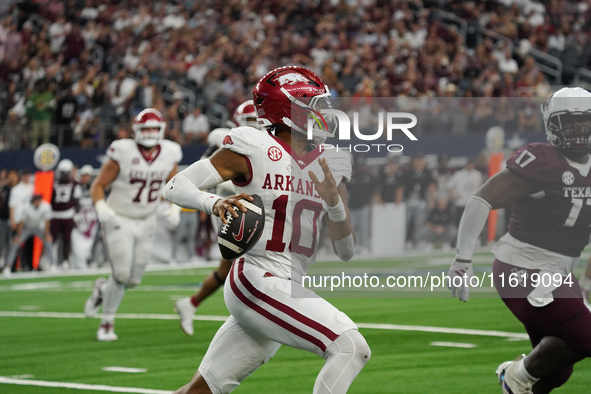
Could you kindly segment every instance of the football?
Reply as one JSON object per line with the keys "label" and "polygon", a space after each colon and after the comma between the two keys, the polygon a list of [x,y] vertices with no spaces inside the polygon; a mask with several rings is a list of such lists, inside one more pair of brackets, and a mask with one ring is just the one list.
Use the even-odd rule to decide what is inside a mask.
{"label": "football", "polygon": [[235,206],[232,207],[238,214],[237,218],[233,217],[229,211],[226,212],[226,216],[227,224],[222,224],[218,232],[218,244],[222,255],[225,259],[232,260],[236,259],[250,250],[258,241],[264,229],[264,219],[265,213],[262,200],[259,195],[253,194],[254,201],[248,201],[242,198],[240,201],[248,210],[244,213]]}

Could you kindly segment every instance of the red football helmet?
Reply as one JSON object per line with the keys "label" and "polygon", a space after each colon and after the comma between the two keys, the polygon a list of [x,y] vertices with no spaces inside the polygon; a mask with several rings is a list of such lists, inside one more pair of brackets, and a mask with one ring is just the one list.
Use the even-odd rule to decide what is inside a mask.
{"label": "red football helmet", "polygon": [[[132,126],[135,135],[134,136],[136,143],[145,147],[155,147],[164,137],[166,124],[162,115],[159,111],[153,108],[147,108],[140,112],[136,117]],[[155,132],[144,132],[143,129],[153,129],[155,128],[159,130]]]}
{"label": "red football helmet", "polygon": [[322,143],[327,138],[335,135],[337,125],[333,115],[320,114],[319,110],[332,108],[329,89],[316,73],[303,67],[295,66],[279,67],[269,72],[258,81],[253,90],[253,96],[259,124],[266,128],[278,123],[282,123],[301,133],[307,134],[307,129],[311,124],[315,143]]}
{"label": "red football helmet", "polygon": [[234,112],[233,117],[234,123],[238,126],[248,126],[260,129],[260,126],[257,121],[257,113],[254,104],[253,100],[247,100],[239,106]]}

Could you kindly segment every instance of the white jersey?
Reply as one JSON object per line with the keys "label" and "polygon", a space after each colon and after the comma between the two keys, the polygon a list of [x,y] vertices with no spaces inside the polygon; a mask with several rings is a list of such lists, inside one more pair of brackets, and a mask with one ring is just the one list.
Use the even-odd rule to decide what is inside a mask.
{"label": "white jersey", "polygon": [[130,139],[123,139],[112,142],[106,153],[108,158],[118,163],[119,167],[119,173],[111,185],[111,191],[106,201],[109,206],[118,214],[125,217],[136,219],[143,219],[155,214],[167,180],[175,166],[182,158],[182,151],[180,145],[175,142],[167,140],[162,140],[151,155],[151,157],[145,157],[134,140]]}
{"label": "white jersey", "polygon": [[247,158],[251,176],[248,181],[241,182],[234,180],[238,193],[258,194],[262,199],[265,210],[265,227],[261,238],[252,250],[245,255],[245,262],[253,264],[279,277],[292,279],[298,282],[306,272],[308,266],[314,263],[318,245],[322,219],[327,212],[328,207],[326,203],[317,193],[308,172],[312,171],[321,182],[325,178],[317,159],[325,158],[338,185],[342,181],[349,182],[352,172],[350,157],[344,152],[336,152],[332,150],[324,150],[319,147],[302,157],[296,155],[287,144],[270,134],[251,127],[239,127],[231,130],[224,140],[223,148],[241,154]]}
{"label": "white jersey", "polygon": [[47,221],[51,219],[52,215],[52,210],[50,204],[44,201],[43,200],[37,209],[32,202],[28,204],[29,205],[24,206],[21,216],[21,220],[23,223],[23,228],[29,230],[44,229]]}
{"label": "white jersey", "polygon": [[[232,130],[228,128],[216,128],[209,133],[207,140],[209,145],[219,148],[223,147],[223,141],[225,137]],[[237,194],[234,186],[231,181],[226,181],[216,186],[215,194],[222,197],[226,197],[231,196]]]}
{"label": "white jersey", "polygon": [[31,198],[33,194],[34,190],[34,186],[32,180],[28,184],[21,182],[16,185],[11,189],[8,204],[10,209],[11,207],[14,211],[14,220],[18,223],[21,219],[23,209],[31,202]]}

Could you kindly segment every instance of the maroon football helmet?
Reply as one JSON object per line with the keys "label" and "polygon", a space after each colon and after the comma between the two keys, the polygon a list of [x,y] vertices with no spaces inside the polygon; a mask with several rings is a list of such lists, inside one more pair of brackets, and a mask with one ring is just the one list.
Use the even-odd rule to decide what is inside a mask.
{"label": "maroon football helmet", "polygon": [[257,113],[257,121],[261,126],[266,128],[278,124],[283,124],[306,135],[310,118],[315,143],[322,143],[328,137],[335,135],[337,125],[333,115],[321,114],[319,110],[332,108],[329,89],[316,73],[303,67],[295,66],[288,66],[274,69],[261,78],[253,89],[254,102]]}
{"label": "maroon football helmet", "polygon": [[[157,110],[153,108],[147,108],[140,112],[136,117],[132,126],[135,135],[134,136],[136,143],[145,147],[155,147],[164,137],[166,123],[161,113]],[[155,132],[144,132],[143,129],[153,129],[155,128],[159,130]]]}

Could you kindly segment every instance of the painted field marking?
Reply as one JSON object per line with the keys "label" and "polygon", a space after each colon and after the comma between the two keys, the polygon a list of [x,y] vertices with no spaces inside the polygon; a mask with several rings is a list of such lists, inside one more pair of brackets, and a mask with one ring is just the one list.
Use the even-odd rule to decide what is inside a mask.
{"label": "painted field marking", "polygon": [[512,338],[523,338],[528,339],[527,334],[506,332],[501,331],[453,328],[440,327],[422,326],[406,325],[384,324],[357,323],[357,326],[361,328],[380,329],[389,330],[412,331],[457,334],[483,336],[501,337]]}
{"label": "painted field marking", "polygon": [[20,308],[19,309],[23,311],[32,311],[39,310],[40,308],[39,306],[33,305],[22,305],[18,307]]}
{"label": "painted field marking", "polygon": [[474,348],[478,345],[469,343],[445,342],[431,342],[430,344],[431,346],[446,347],[467,348]]}
{"label": "painted field marking", "polygon": [[[29,317],[36,318],[34,317],[49,318],[63,318],[86,319],[83,313],[51,312],[35,312],[13,311],[0,311],[0,317]],[[142,314],[124,313],[115,315],[117,319],[128,319],[151,320],[179,320],[178,314]],[[200,315],[195,315],[193,320],[206,321],[214,321],[225,322],[228,318],[228,316]]]}
{"label": "painted field marking", "polygon": [[35,376],[31,374],[24,374],[22,375],[17,375],[9,376],[6,378],[21,379],[25,379],[32,378]]}
{"label": "painted field marking", "polygon": [[103,371],[112,372],[135,373],[146,373],[148,369],[142,368],[132,368],[124,367],[112,366],[108,366],[102,368]]}
{"label": "painted field marking", "polygon": [[[64,282],[50,281],[48,282],[35,282],[24,284],[20,284],[0,286],[0,292],[25,291],[49,291],[53,292],[74,291],[88,292],[92,291],[94,285],[92,281]],[[150,292],[157,291],[161,291],[165,292],[172,291],[176,292],[181,291],[189,291],[193,292],[200,288],[202,284],[189,284],[185,285],[144,285],[134,288],[133,291],[145,291]]]}
{"label": "painted field marking", "polygon": [[48,387],[76,389],[81,390],[106,391],[106,392],[125,393],[150,394],[171,394],[172,391],[140,388],[128,387],[122,387],[102,385],[92,384],[87,384],[64,382],[17,379],[5,377],[0,377],[0,384],[10,384],[26,386]]}
{"label": "painted field marking", "polygon": [[[409,331],[439,333],[499,337],[521,339],[528,339],[527,334],[488,330],[468,329],[409,325],[383,324],[361,323],[357,323],[358,327],[362,328],[401,331]],[[84,319],[84,313],[45,312],[4,311],[0,311],[0,317],[23,317],[64,318],[75,318]],[[117,319],[136,319],[159,320],[179,320],[178,314],[129,314],[116,314]],[[192,319],[200,321],[216,321],[223,322],[227,320],[228,316],[202,315],[195,315]]]}

